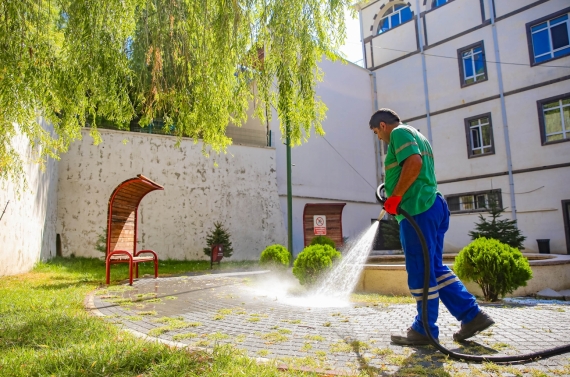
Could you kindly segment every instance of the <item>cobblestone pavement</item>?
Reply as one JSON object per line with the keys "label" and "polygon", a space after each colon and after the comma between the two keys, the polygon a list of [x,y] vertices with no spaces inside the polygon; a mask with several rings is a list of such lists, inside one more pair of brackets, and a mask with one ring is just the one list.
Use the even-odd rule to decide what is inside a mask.
{"label": "cobblestone pavement", "polygon": [[[352,303],[342,307],[311,307],[285,302],[282,297],[259,289],[276,287],[275,281],[266,280],[271,274],[250,272],[137,280],[133,286],[115,286],[96,291],[90,298],[90,305],[101,315],[125,328],[167,341],[173,341],[181,345],[210,348],[217,344],[232,344],[252,357],[271,359],[296,367],[302,366],[351,374],[384,375],[436,375],[447,376],[464,375],[531,376],[570,375],[570,353],[529,363],[510,366],[459,362],[447,358],[430,346],[418,347],[402,347],[390,343],[390,330],[406,330],[415,314],[415,304],[400,304],[396,305]],[[440,341],[446,348],[464,353],[485,354],[522,354],[563,345],[570,342],[570,304],[558,301],[550,303],[483,305],[496,322],[495,326],[464,344],[454,343],[451,336],[460,326],[444,307],[440,304]]]}

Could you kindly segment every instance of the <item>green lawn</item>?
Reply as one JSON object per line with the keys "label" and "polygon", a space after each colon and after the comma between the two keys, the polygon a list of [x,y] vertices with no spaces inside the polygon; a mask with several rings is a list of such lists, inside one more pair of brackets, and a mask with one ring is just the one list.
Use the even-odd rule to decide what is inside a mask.
{"label": "green lawn", "polygon": [[[261,365],[242,355],[237,350],[223,347],[215,349],[213,354],[174,349],[159,343],[146,342],[136,338],[99,318],[92,316],[84,309],[83,302],[88,293],[104,283],[105,265],[99,259],[77,258],[57,258],[39,265],[30,273],[0,278],[0,376],[192,376],[307,376],[312,374],[292,371],[281,372],[273,365]],[[161,276],[209,269],[209,262],[177,261],[160,261],[159,271]],[[128,277],[126,265],[113,265],[111,271],[114,284]],[[254,267],[252,263],[221,262],[222,269]],[[152,263],[141,268],[141,274],[152,274]]]}

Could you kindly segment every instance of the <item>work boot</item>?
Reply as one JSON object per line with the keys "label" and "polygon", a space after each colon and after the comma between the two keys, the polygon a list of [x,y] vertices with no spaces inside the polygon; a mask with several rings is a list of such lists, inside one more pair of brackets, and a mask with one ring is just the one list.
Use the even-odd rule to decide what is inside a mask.
{"label": "work boot", "polygon": [[418,332],[411,327],[410,326],[405,333],[391,334],[391,341],[399,345],[427,345],[431,344],[429,337]]}
{"label": "work boot", "polygon": [[465,340],[492,326],[495,322],[489,315],[482,311],[480,311],[473,320],[465,324],[461,323],[461,329],[457,332],[453,334],[453,340],[460,342]]}

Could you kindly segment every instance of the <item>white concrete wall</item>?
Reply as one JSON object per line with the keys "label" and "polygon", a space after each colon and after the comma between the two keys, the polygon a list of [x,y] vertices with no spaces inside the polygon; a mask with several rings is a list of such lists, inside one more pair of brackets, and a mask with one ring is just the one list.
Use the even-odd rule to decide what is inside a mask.
{"label": "white concrete wall", "polygon": [[529,86],[569,74],[569,70],[562,68],[551,68],[547,66],[559,66],[566,67],[570,66],[570,56],[563,57],[552,62],[548,62],[541,65],[530,67],[530,61],[527,36],[526,31],[525,24],[549,15],[570,6],[570,1],[566,0],[551,0],[525,11],[503,20],[497,22],[497,29],[501,59],[505,62],[522,63],[522,65],[508,64],[503,66],[503,79],[506,92],[523,87]]}
{"label": "white concrete wall", "polygon": [[375,71],[377,84],[378,96],[378,104],[379,108],[390,108],[396,111],[402,119],[411,118],[420,115],[425,114],[425,102],[424,89],[422,77],[422,67],[420,55],[417,54]]}
{"label": "white concrete wall", "polygon": [[[35,156],[26,138],[19,136],[13,140],[13,146],[17,150],[24,162],[24,172],[28,185],[28,189],[24,191],[18,197],[16,188],[13,182],[6,182],[0,183],[0,216],[6,208],[4,215],[0,221],[0,276],[29,272],[38,261],[48,259],[56,255],[56,237],[55,226],[57,214],[57,192],[58,162],[49,158],[43,171],[34,161]],[[44,128],[49,130],[52,128],[44,124]]]}
{"label": "white concrete wall", "polygon": [[395,28],[372,39],[373,61],[373,66],[375,67],[396,59],[411,52],[415,52],[418,48],[415,31],[416,27],[413,20]]}
{"label": "white concrete wall", "polygon": [[202,250],[206,245],[206,237],[216,221],[222,222],[230,233],[234,251],[232,260],[256,260],[265,247],[271,244],[285,242],[285,233],[279,204],[275,174],[275,150],[271,148],[260,148],[230,145],[225,155],[211,154],[210,159],[203,156],[201,143],[196,144],[190,139],[183,139],[178,149],[175,137],[106,130],[101,130],[103,141],[99,146],[93,146],[87,130],[83,130],[83,140],[73,144],[67,154],[62,157],[60,168],[57,232],[61,235],[63,254],[94,257],[103,256],[95,248],[96,236],[105,232],[108,200],[115,187],[124,180],[142,174],[165,187],[164,191],[152,191],[142,201],[139,210],[139,247],[154,249],[161,259],[207,259]]}
{"label": "white concrete wall", "polygon": [[[436,172],[438,181],[470,176],[494,173],[508,169],[505,157],[505,146],[500,101],[494,100],[471,106],[461,109],[433,116],[431,120],[433,141],[433,147],[436,166]],[[491,113],[491,117],[495,150],[496,154],[468,159],[467,140],[465,130],[464,119],[486,113]]]}
{"label": "white concrete wall", "polygon": [[472,28],[482,23],[480,0],[456,0],[442,6],[430,12],[426,13],[425,17],[427,28],[427,41],[430,45],[441,41],[454,35]]}
{"label": "white concrete wall", "polygon": [[[516,10],[536,2],[538,0],[514,0],[516,1],[508,0],[494,0],[495,7],[496,17],[499,17]],[[487,12],[488,4],[488,0],[484,0],[486,8],[486,19],[490,18],[488,10]]]}
{"label": "white concrete wall", "polygon": [[[497,73],[496,65],[490,62],[496,62],[491,29],[486,27],[458,38],[451,42],[439,45],[426,51],[426,65],[428,73],[428,83],[430,99],[430,110],[434,112],[478,100],[498,93]],[[488,80],[461,88],[459,65],[457,54],[457,49],[477,43],[483,40],[487,62],[487,74]],[[421,70],[418,76],[421,80]],[[440,58],[443,56],[452,58]],[[437,10],[432,13],[440,12]]]}
{"label": "white concrete wall", "polygon": [[[347,203],[343,211],[343,236],[348,237],[355,237],[370,226],[370,220],[378,216],[380,208],[375,199],[374,192],[377,185],[374,135],[367,124],[373,112],[373,104],[370,75],[367,71],[353,64],[333,63],[325,60],[319,64],[325,73],[324,81],[318,84],[317,93],[328,107],[327,117],[323,124],[326,135],[322,137],[313,135],[303,145],[292,148],[292,173],[294,254],[300,252],[303,247],[303,238],[302,217],[304,205],[310,203],[342,202]],[[276,131],[277,165],[277,179],[284,221],[287,225],[287,211],[286,148],[281,139],[277,118],[273,117],[272,129]]]}
{"label": "white concrete wall", "polygon": [[[505,98],[510,132],[511,148],[514,169],[524,169],[541,166],[566,163],[570,161],[570,142],[545,145],[541,145],[539,122],[539,115],[536,101],[564,94],[570,92],[570,83],[566,81],[509,96]],[[566,192],[570,195],[570,187]],[[566,182],[570,182],[570,178]]]}

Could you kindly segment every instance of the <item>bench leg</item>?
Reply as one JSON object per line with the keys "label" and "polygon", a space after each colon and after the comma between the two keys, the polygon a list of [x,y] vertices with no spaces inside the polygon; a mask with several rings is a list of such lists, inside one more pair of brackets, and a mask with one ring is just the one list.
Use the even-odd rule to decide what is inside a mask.
{"label": "bench leg", "polygon": [[133,281],[133,263],[132,261],[133,260],[129,261],[129,278],[130,284],[132,287]]}
{"label": "bench leg", "polygon": [[137,262],[135,265],[135,276],[138,280],[139,276],[139,267]]}
{"label": "bench leg", "polygon": [[110,283],[110,262],[108,261],[106,261],[106,284],[109,285]]}
{"label": "bench leg", "polygon": [[156,257],[154,260],[154,264],[155,280],[158,276],[158,260]]}

